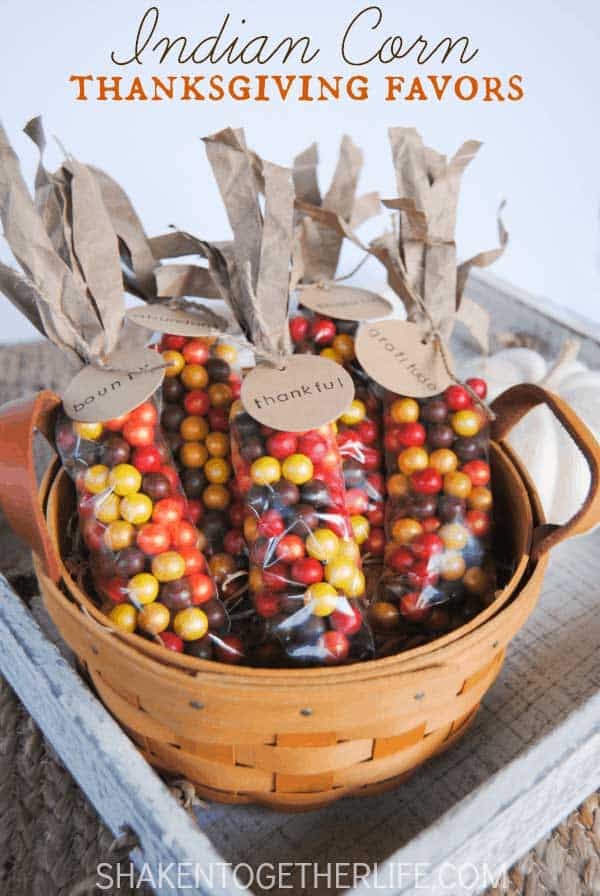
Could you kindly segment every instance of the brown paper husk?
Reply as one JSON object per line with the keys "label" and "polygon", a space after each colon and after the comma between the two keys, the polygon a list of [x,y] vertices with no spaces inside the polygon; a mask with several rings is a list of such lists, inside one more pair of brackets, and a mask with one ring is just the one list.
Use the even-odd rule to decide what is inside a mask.
{"label": "brown paper husk", "polygon": [[463,172],[482,145],[474,140],[466,141],[449,161],[441,154],[425,146],[419,133],[414,128],[391,128],[389,133],[399,198],[383,201],[383,206],[399,212],[397,241],[387,234],[372,243],[370,248],[386,267],[390,285],[404,302],[409,319],[425,323],[448,341],[457,319],[466,325],[482,349],[487,352],[489,340],[489,317],[483,309],[463,296],[469,271],[475,266],[484,267],[496,261],[503,253],[509,238],[501,219],[502,205],[498,214],[499,248],[480,253],[457,267],[455,233],[458,199]]}
{"label": "brown paper husk", "polygon": [[[291,171],[261,160],[247,150],[243,136],[229,128],[204,139],[206,149],[228,216],[234,237],[233,243],[216,245],[205,244],[211,273],[240,328],[259,355],[276,363],[291,352],[287,322],[292,248],[294,232],[294,189]],[[265,203],[264,221],[259,202],[259,184],[264,191]]]}
{"label": "brown paper husk", "polygon": [[[35,303],[45,334],[65,352],[86,362],[109,353],[115,328],[110,321],[101,319],[98,306],[91,296],[81,289],[79,272],[74,273],[59,254],[45,228],[45,221],[54,229],[58,225],[55,213],[42,218],[31,197],[21,173],[17,157],[10,145],[4,129],[0,126],[0,213],[4,234],[13,254],[23,270],[23,277],[5,275],[2,281],[4,294],[30,319],[31,304]],[[65,232],[64,243],[70,240]],[[42,186],[39,174],[37,183]],[[28,299],[23,308],[24,296]]]}
{"label": "brown paper husk", "polygon": [[350,231],[354,231],[367,220],[380,212],[378,193],[370,193],[357,198],[356,194],[358,181],[363,164],[363,154],[347,134],[342,137],[336,169],[329,189],[322,200],[317,178],[318,152],[315,143],[294,159],[294,181],[296,189],[298,220],[294,252],[295,280],[304,283],[312,283],[334,279],[337,270],[345,233],[338,228],[332,228],[326,220],[319,222],[316,217],[303,214],[305,203],[313,208],[318,207],[333,213],[347,225]]}

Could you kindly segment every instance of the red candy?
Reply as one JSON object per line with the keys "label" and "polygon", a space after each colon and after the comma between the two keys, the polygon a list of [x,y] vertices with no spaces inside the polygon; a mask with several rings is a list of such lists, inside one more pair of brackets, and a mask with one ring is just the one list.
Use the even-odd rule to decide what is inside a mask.
{"label": "red candy", "polygon": [[136,448],[132,455],[131,461],[136,468],[142,473],[160,472],[163,467],[161,453],[155,445],[147,445],[142,447]]}
{"label": "red candy", "polygon": [[461,386],[457,385],[453,385],[448,387],[444,394],[444,398],[449,409],[453,411],[459,411],[470,407],[472,403],[472,399],[468,391]]}
{"label": "red candy", "polygon": [[438,470],[434,468],[428,467],[423,470],[413,473],[410,479],[411,486],[415,492],[420,494],[433,495],[441,491],[443,483],[442,477]]}

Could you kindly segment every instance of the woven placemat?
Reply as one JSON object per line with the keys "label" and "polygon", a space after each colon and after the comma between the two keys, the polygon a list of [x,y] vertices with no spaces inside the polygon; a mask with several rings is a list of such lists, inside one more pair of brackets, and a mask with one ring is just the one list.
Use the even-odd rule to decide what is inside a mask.
{"label": "woven placemat", "polygon": [[[27,893],[31,896],[85,896],[79,885],[99,864],[116,858],[113,838],[7,683],[0,676],[0,894]],[[489,890],[486,896],[598,896],[600,892],[600,794],[594,794],[511,869],[499,887]],[[0,346],[0,404],[43,388],[60,389],[68,376],[60,355],[50,344]],[[35,595],[35,585],[28,553],[6,528],[0,517],[0,569],[27,600]],[[126,887],[101,892],[123,896],[146,891]]]}

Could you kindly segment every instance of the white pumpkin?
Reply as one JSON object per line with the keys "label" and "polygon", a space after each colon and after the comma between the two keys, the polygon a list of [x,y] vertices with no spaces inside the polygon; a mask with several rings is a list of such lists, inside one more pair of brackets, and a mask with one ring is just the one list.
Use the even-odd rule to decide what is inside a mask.
{"label": "white pumpkin", "polygon": [[[548,409],[540,406],[531,412],[512,430],[508,440],[526,466],[539,493],[548,521],[555,523],[564,523],[579,509],[588,491],[590,480],[589,470],[582,455]],[[579,415],[596,437],[600,439],[600,371],[591,370],[576,358],[579,345],[576,341],[567,341],[555,363],[550,365],[537,351],[525,347],[506,348],[487,358],[471,362],[462,371],[464,377],[480,375],[487,380],[490,401],[506,389],[521,382],[533,382],[545,387],[562,397]]]}

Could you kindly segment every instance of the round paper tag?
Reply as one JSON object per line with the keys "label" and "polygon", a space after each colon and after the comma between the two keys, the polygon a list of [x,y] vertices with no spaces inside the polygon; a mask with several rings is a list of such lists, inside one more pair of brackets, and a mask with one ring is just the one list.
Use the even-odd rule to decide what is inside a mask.
{"label": "round paper tag", "polygon": [[316,312],[343,320],[361,321],[380,318],[392,312],[392,305],[383,297],[369,290],[348,286],[332,284],[328,284],[321,286],[317,285],[300,288],[298,292],[299,301],[304,306]]}
{"label": "round paper tag", "polygon": [[363,325],[359,331],[355,346],[357,358],[368,375],[385,388],[395,393],[417,398],[426,398],[440,393],[453,383],[446,370],[441,354],[432,341],[425,342],[422,328],[415,323],[399,320],[384,320]]}
{"label": "round paper tag", "polygon": [[247,412],[261,423],[278,430],[296,432],[303,432],[320,427],[336,419],[348,409],[354,397],[354,385],[350,376],[342,366],[335,361],[317,356],[300,354],[289,357],[284,370],[263,366],[255,367],[242,381],[241,400]]}
{"label": "round paper tag", "polygon": [[148,349],[115,352],[110,359],[110,370],[86,366],[76,375],[67,388],[63,396],[63,404],[66,414],[73,419],[82,422],[101,422],[118,417],[133,409],[146,400],[158,389],[164,377],[165,371],[160,354]]}
{"label": "round paper tag", "polygon": [[175,309],[158,305],[142,305],[129,309],[126,313],[126,318],[135,324],[158,332],[190,337],[197,337],[213,335],[209,328],[191,313],[182,309]]}

